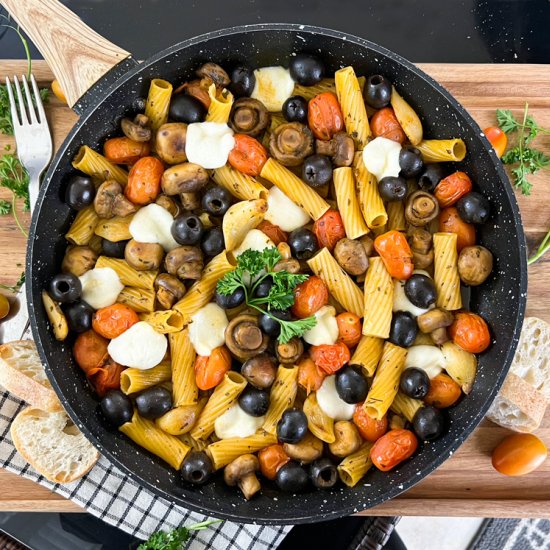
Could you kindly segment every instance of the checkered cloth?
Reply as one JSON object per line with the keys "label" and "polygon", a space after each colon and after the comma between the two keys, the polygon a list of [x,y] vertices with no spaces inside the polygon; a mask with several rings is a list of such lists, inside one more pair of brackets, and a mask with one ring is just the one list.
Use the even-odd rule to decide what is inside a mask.
{"label": "checkered cloth", "polygon": [[[158,530],[171,530],[184,524],[189,525],[206,520],[207,517],[184,509],[164,499],[155,496],[108,462],[103,456],[91,471],[80,480],[64,485],[51,483],[32,469],[16,451],[10,436],[9,429],[12,419],[25,407],[25,403],[0,390],[0,467],[32,480],[73,501],[98,518],[134,536],[145,539],[152,533]],[[275,527],[224,522],[212,525],[208,530],[193,532],[187,550],[220,549],[242,550],[271,549],[276,548],[290,528],[281,526]]]}

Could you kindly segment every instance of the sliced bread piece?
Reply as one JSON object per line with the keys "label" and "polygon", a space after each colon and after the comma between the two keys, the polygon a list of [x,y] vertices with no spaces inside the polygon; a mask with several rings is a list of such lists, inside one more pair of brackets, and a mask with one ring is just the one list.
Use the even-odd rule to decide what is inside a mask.
{"label": "sliced bread piece", "polygon": [[60,483],[68,483],[80,478],[91,470],[99,458],[99,453],[70,420],[65,412],[48,412],[32,407],[28,407],[19,413],[12,422],[10,432],[15,446],[18,451],[31,466],[50,481]]}
{"label": "sliced bread piece", "polygon": [[35,407],[48,411],[63,411],[62,406],[47,377],[40,359],[34,342],[29,340],[11,342],[0,346],[0,385],[11,393]]}

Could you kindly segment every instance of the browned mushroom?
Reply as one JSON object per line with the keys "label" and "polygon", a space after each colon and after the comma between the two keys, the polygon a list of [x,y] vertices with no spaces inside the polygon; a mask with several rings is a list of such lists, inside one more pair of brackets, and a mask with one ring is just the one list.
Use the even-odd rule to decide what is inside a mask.
{"label": "browned mushroom", "polygon": [[274,266],[273,271],[275,272],[286,271],[289,273],[295,274],[300,273],[301,267],[300,262],[293,258],[286,260],[281,260]]}
{"label": "browned mushroom", "polygon": [[208,173],[204,168],[197,164],[186,162],[188,163],[178,164],[169,168],[163,173],[161,182],[162,190],[167,195],[174,195],[183,193],[198,192],[208,183],[209,179]]}
{"label": "browned mushroom", "polygon": [[444,327],[440,327],[431,332],[430,335],[431,338],[436,345],[441,345],[448,341],[449,339],[446,328]]}
{"label": "browned mushroom", "polygon": [[276,350],[276,356],[280,363],[287,364],[295,364],[301,356],[303,354],[304,348],[301,338],[294,337],[286,343],[278,343]]}
{"label": "browned mushroom", "polygon": [[143,243],[130,239],[126,245],[125,250],[125,260],[130,266],[139,271],[146,271],[155,270],[159,268],[162,262],[164,255],[164,249],[159,243]]}
{"label": "browned mushroom", "polygon": [[232,107],[228,123],[231,128],[237,133],[245,134],[253,137],[257,137],[261,135],[269,125],[271,120],[271,116],[266,107],[259,101],[252,98],[244,97],[236,100]]}
{"label": "browned mushroom", "polygon": [[244,361],[264,352],[267,348],[269,341],[269,337],[262,332],[259,326],[258,317],[250,314],[242,314],[231,320],[225,331],[225,341],[226,345],[232,354],[239,360]]}
{"label": "browned mushroom", "polygon": [[351,275],[356,276],[360,275],[366,272],[369,264],[368,256],[362,243],[358,240],[343,238],[337,242],[334,251],[334,256],[339,264],[345,271]]}
{"label": "browned mushroom", "polygon": [[143,114],[137,114],[133,121],[128,118],[123,118],[121,122],[121,128],[125,136],[133,140],[133,141],[142,142],[149,141],[152,135],[149,118]]}
{"label": "browned mushroom", "polygon": [[261,353],[247,360],[242,366],[241,373],[247,380],[250,384],[260,389],[265,389],[270,387],[273,383],[275,379],[277,370],[275,358],[265,353]]}
{"label": "browned mushroom", "polygon": [[488,249],[479,245],[474,246],[467,246],[461,250],[458,260],[458,269],[461,281],[471,286],[477,286],[483,283],[490,274],[493,268],[493,255]]}
{"label": "browned mushroom", "polygon": [[215,84],[217,88],[223,88],[228,86],[231,81],[227,73],[223,68],[216,64],[211,62],[207,62],[201,66],[197,71],[196,69],[196,75],[203,79],[207,78]]}
{"label": "browned mushroom", "polygon": [[187,158],[185,151],[186,140],[187,124],[179,122],[173,122],[161,125],[158,129],[156,134],[155,149],[159,157],[165,162],[172,165],[185,162]]}
{"label": "browned mushroom", "polygon": [[406,201],[405,216],[409,224],[418,227],[422,227],[428,224],[439,215],[439,205],[437,199],[431,194],[422,190],[418,190],[411,194]]}
{"label": "browned mushroom", "polygon": [[182,298],[186,291],[185,286],[181,281],[174,276],[167,273],[162,273],[155,278],[156,299],[163,309],[170,309],[176,301]]}
{"label": "browned mushroom", "polygon": [[311,463],[322,455],[323,451],[323,442],[308,431],[301,441],[294,444],[284,443],[283,446],[284,450],[289,457],[295,460],[297,460],[305,464]]}
{"label": "browned mushroom", "polygon": [[201,205],[201,196],[199,192],[184,192],[180,194],[180,199],[184,210],[194,210],[198,209]]}
{"label": "browned mushroom", "polygon": [[88,271],[94,268],[97,260],[98,256],[89,246],[69,246],[66,251],[62,263],[61,270],[65,273],[71,273],[79,277]]}
{"label": "browned mushroom", "polygon": [[348,456],[358,450],[363,441],[354,423],[347,421],[339,421],[334,424],[335,441],[329,444],[329,450],[336,456],[342,458]]}
{"label": "browned mushroom", "polygon": [[303,124],[296,122],[281,124],[271,133],[269,143],[269,149],[272,156],[285,166],[297,166],[301,164],[305,158],[313,153],[313,146],[314,140],[313,135],[309,128]]}
{"label": "browned mushroom", "polygon": [[196,280],[200,279],[204,265],[202,252],[199,247],[185,245],[175,248],[166,254],[165,263],[166,270],[170,275],[175,275],[181,279],[189,279]]}
{"label": "browned mushroom", "polygon": [[180,206],[174,199],[170,197],[165,194],[161,194],[156,198],[155,203],[162,207],[169,212],[174,218],[178,216],[180,212]]}
{"label": "browned mushroom", "polygon": [[372,237],[368,235],[365,235],[359,239],[364,248],[367,256],[368,257],[372,256],[374,252],[374,241]]}
{"label": "browned mushroom", "polygon": [[114,180],[108,180],[101,184],[96,193],[94,200],[94,208],[97,214],[101,218],[108,219],[117,216],[124,217],[137,211],[137,207],[124,196],[121,185]]}
{"label": "browned mushroom", "polygon": [[259,470],[259,463],[257,457],[251,454],[245,454],[237,458],[225,467],[224,474],[224,479],[227,485],[232,486],[238,485],[247,501],[262,488],[255,473]]}
{"label": "browned mushroom", "polygon": [[417,323],[420,330],[424,333],[431,333],[436,329],[448,327],[452,324],[454,317],[452,313],[446,310],[438,308],[435,308],[417,317]]}
{"label": "browned mushroom", "polygon": [[412,251],[415,251],[424,254],[428,253],[432,246],[432,236],[430,232],[424,229],[418,228],[414,228],[411,232],[409,236],[409,243]]}
{"label": "browned mushroom", "polygon": [[329,141],[325,141],[317,139],[315,142],[315,148],[317,153],[320,154],[330,156],[334,165],[338,167],[352,166],[355,149],[353,140],[346,132],[339,132]]}

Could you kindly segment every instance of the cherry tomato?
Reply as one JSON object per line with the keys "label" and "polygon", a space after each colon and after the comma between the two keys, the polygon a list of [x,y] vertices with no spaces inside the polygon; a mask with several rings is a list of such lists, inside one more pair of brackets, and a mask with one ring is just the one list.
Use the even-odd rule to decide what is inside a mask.
{"label": "cherry tomato", "polygon": [[116,164],[133,164],[142,157],[147,156],[150,152],[150,146],[148,142],[138,142],[126,137],[116,137],[106,141],[104,145],[104,156],[110,161]]}
{"label": "cherry tomato", "polygon": [[258,176],[267,160],[267,151],[259,141],[252,137],[244,134],[234,134],[235,143],[234,147],[229,154],[228,161],[232,167],[241,172],[250,176]]}
{"label": "cherry tomato", "polygon": [[325,344],[327,345],[312,346],[310,349],[310,357],[318,368],[321,369],[328,374],[333,374],[349,362],[351,355],[348,347],[342,342],[338,342],[332,345]]}
{"label": "cherry tomato", "polygon": [[448,375],[441,373],[430,380],[430,386],[427,395],[424,397],[424,401],[428,404],[438,408],[445,408],[451,406],[458,400],[462,393],[459,385]]}
{"label": "cherry tomato", "polygon": [[370,126],[374,136],[377,137],[383,137],[397,142],[403,144],[407,139],[406,135],[398,121],[393,109],[390,107],[385,107],[376,112],[370,119]]}
{"label": "cherry tomato", "polygon": [[290,457],[286,453],[282,445],[276,444],[266,447],[258,452],[258,459],[262,475],[268,479],[274,480],[279,469],[288,462],[290,461]]}
{"label": "cherry tomato", "polygon": [[338,100],[335,94],[331,92],[323,92],[310,100],[308,106],[308,121],[310,129],[316,138],[323,140],[330,140],[338,132],[344,130],[344,120]]}
{"label": "cherry tomato", "polygon": [[454,207],[450,207],[441,211],[439,219],[439,232],[457,233],[457,251],[459,252],[465,247],[474,245],[476,241],[476,235],[474,226],[463,221],[458,214],[458,210]]}
{"label": "cherry tomato", "polygon": [[339,335],[339,340],[345,343],[348,347],[353,348],[358,344],[362,334],[362,329],[360,317],[353,313],[349,312],[344,312],[336,316],[336,320],[338,325]]}
{"label": "cherry tomato", "polygon": [[288,234],[282,230],[279,226],[272,223],[264,219],[257,228],[257,229],[261,231],[268,237],[272,240],[275,245],[288,241]]}
{"label": "cherry tomato", "polygon": [[88,381],[92,384],[97,394],[102,398],[109,390],[120,389],[120,380],[121,374],[125,367],[108,358],[107,362],[103,365],[89,370],[87,374]]}
{"label": "cherry tomato", "polygon": [[547,449],[543,442],[536,436],[532,434],[523,433],[511,435],[502,440],[493,451],[492,456],[492,466],[499,472],[505,475],[512,476],[519,476],[527,474],[537,469],[547,459]]}
{"label": "cherry tomato", "polygon": [[208,390],[213,388],[219,384],[223,379],[225,374],[231,369],[231,356],[228,350],[224,345],[213,350],[210,356],[197,356],[194,364],[196,382],[199,389],[204,390]]}
{"label": "cherry tomato", "polygon": [[297,286],[294,290],[294,303],[291,310],[294,315],[300,319],[310,317],[322,307],[328,303],[329,295],[328,290],[324,282],[318,276],[310,276],[307,280]]}
{"label": "cherry tomato", "polygon": [[5,318],[8,314],[10,310],[10,305],[8,300],[6,296],[2,294],[0,294],[0,319],[1,319]]}
{"label": "cherry tomato", "polygon": [[480,353],[487,349],[490,344],[491,339],[488,326],[484,319],[475,313],[467,312],[459,312],[455,314],[455,319],[449,328],[449,334],[454,343],[466,351],[473,353]]}
{"label": "cherry tomato", "polygon": [[370,455],[374,465],[381,471],[388,471],[392,469],[400,463],[410,457],[416,450],[418,446],[418,441],[414,433],[408,430],[401,429],[391,430],[376,441],[372,447]]}
{"label": "cherry tomato", "polygon": [[414,266],[412,260],[412,252],[404,234],[396,230],[392,230],[376,237],[374,243],[374,247],[382,259],[387,270],[392,277],[397,279],[404,280],[408,279],[413,274]]}
{"label": "cherry tomato", "polygon": [[86,374],[90,371],[104,364],[108,358],[108,353],[107,348],[109,341],[93,330],[89,330],[78,335],[74,345],[73,352],[76,361],[79,366]]}
{"label": "cherry tomato", "polygon": [[298,384],[303,387],[308,395],[313,391],[317,391],[321,386],[326,374],[317,367],[313,360],[309,358],[306,358],[301,360],[298,366]]}
{"label": "cherry tomato", "polygon": [[54,94],[62,103],[66,104],[68,103],[65,94],[58,81],[57,80],[53,80],[51,84],[51,89]]}
{"label": "cherry tomato", "polygon": [[507,143],[507,135],[498,127],[492,126],[484,129],[483,131],[489,141],[495,150],[497,157],[501,158],[504,153],[506,149]]}
{"label": "cherry tomato", "polygon": [[321,216],[313,225],[313,231],[318,241],[320,248],[325,247],[330,251],[332,251],[338,241],[346,237],[344,225],[340,214],[338,211],[330,209]]}
{"label": "cherry tomato", "polygon": [[375,442],[386,433],[388,426],[388,419],[386,414],[379,420],[373,418],[367,414],[362,403],[356,405],[353,417],[353,422],[357,427],[362,437],[369,442]]}
{"label": "cherry tomato", "polygon": [[472,183],[469,177],[465,172],[458,171],[441,180],[435,189],[434,194],[441,208],[445,208],[454,204],[463,196],[472,190]]}
{"label": "cherry tomato", "polygon": [[137,322],[139,322],[139,318],[136,312],[128,306],[123,304],[116,303],[112,305],[98,310],[93,315],[92,326],[95,331],[102,336],[109,339],[113,339],[120,335]]}
{"label": "cherry tomato", "polygon": [[148,156],[140,159],[136,162],[130,171],[127,184],[124,191],[126,196],[131,202],[141,205],[146,205],[154,201],[159,194],[161,178],[164,171],[164,165],[159,159]]}

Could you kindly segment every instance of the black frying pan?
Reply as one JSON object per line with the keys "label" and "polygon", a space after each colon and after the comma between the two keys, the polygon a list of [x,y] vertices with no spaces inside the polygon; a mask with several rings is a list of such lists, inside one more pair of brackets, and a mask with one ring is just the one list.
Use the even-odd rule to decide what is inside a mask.
{"label": "black frying pan", "polygon": [[[372,507],[412,487],[450,457],[482,419],[506,375],[516,347],[526,304],[527,274],[525,241],[517,204],[505,172],[479,127],[453,97],[424,73],[398,55],[363,39],[322,28],[284,24],[252,25],[213,32],[175,45],[139,65],[127,58],[100,79],[94,87],[78,99],[94,79],[128,54],[104,41],[99,51],[94,51],[99,38],[87,40],[86,29],[78,19],[71,19],[55,0],[36,0],[2,0],[38,45],[59,76],[80,119],[59,150],[43,182],[31,226],[27,262],[27,294],[34,337],[53,386],[73,420],[105,456],[150,490],[176,503],[210,515],[245,522],[295,524],[339,517]],[[99,419],[96,400],[71,355],[71,342],[59,343],[54,338],[42,306],[39,292],[59,269],[66,244],[63,237],[74,215],[61,200],[65,182],[73,171],[70,161],[83,143],[100,150],[104,140],[118,132],[118,119],[132,115],[147,92],[150,79],[159,76],[177,85],[189,78],[200,64],[210,60],[227,67],[236,62],[247,62],[254,67],[287,64],[290,53],[299,51],[314,52],[322,57],[331,71],[349,64],[360,74],[382,73],[394,82],[422,119],[426,136],[434,138],[463,137],[469,153],[460,165],[494,205],[492,220],[478,230],[479,241],[494,253],[496,260],[493,275],[482,287],[471,289],[471,307],[488,321],[496,340],[479,359],[479,368],[473,392],[449,411],[452,419],[449,432],[436,442],[425,444],[416,456],[388,474],[373,470],[353,489],[339,487],[332,491],[311,491],[299,496],[285,494],[266,484],[260,496],[247,503],[235,489],[226,487],[221,477],[201,488],[183,487],[176,472],[117,432],[107,430]],[[50,19],[48,9],[58,9],[56,18]],[[70,64],[63,60],[59,54],[68,54]],[[103,53],[101,64],[92,56]]]}

